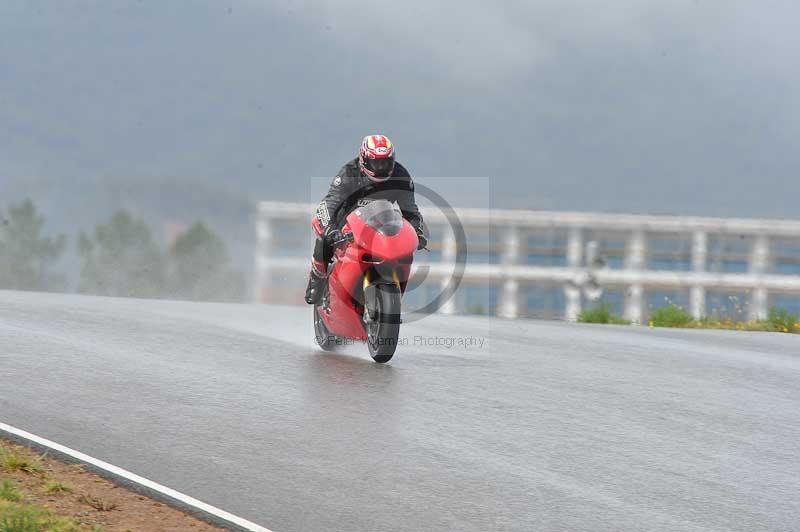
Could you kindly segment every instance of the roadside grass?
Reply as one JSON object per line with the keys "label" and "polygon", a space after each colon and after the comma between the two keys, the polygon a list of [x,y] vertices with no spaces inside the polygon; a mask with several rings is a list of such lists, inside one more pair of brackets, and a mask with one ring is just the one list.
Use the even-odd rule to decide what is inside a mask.
{"label": "roadside grass", "polygon": [[103,511],[105,512],[113,510],[117,508],[117,505],[113,503],[109,503],[88,495],[82,495],[78,500],[82,503],[87,505],[99,511]]}
{"label": "roadside grass", "polygon": [[[716,329],[748,331],[778,332],[800,334],[800,317],[784,309],[775,307],[769,308],[767,319],[757,320],[743,320],[730,316],[718,315],[715,311],[714,315],[696,319],[683,308],[673,303],[652,310],[648,323],[650,327],[706,329]],[[604,303],[582,311],[576,321],[583,323],[629,325],[630,321],[612,313],[609,305]],[[736,310],[741,314],[743,309]]]}
{"label": "roadside grass", "polygon": [[800,319],[798,319],[798,315],[791,313],[785,309],[773,307],[769,311],[768,316],[766,321],[769,327],[772,332],[787,332],[800,333]]}
{"label": "roadside grass", "polygon": [[747,331],[778,332],[787,333],[800,333],[800,320],[797,315],[791,313],[786,310],[775,307],[770,308],[766,319],[758,320],[738,320],[731,317],[706,317],[699,319],[695,319],[681,307],[672,304],[659,308],[652,312],[648,325],[652,327],[665,327],[703,329],[717,329]]}
{"label": "roadside grass", "polygon": [[26,473],[40,475],[44,474],[44,470],[41,464],[41,458],[30,459],[8,450],[4,447],[0,446],[0,469],[10,472],[17,471],[21,471]]}
{"label": "roadside grass", "polygon": [[6,479],[2,481],[2,484],[0,484],[0,499],[9,502],[18,502],[22,496],[18,489],[11,481]]}
{"label": "roadside grass", "polygon": [[42,488],[45,493],[67,493],[72,492],[72,488],[68,485],[59,481],[47,480]]}
{"label": "roadside grass", "polygon": [[[85,532],[86,529],[73,519],[56,515],[46,508],[35,504],[25,504],[21,502],[25,498],[23,493],[11,480],[5,479],[0,484],[0,532]],[[19,472],[44,478],[45,471],[41,463],[42,457],[27,458],[0,445],[0,469],[8,473],[14,473]],[[46,492],[62,491],[69,488],[61,482],[49,481],[44,485],[51,488]]]}
{"label": "roadside grass", "polygon": [[0,532],[101,532],[107,530],[158,532],[165,530],[195,530],[199,532],[215,532],[222,529],[129,490],[86,470],[83,466],[60,461],[16,442],[0,439]]}
{"label": "roadside grass", "polygon": [[36,505],[21,504],[0,499],[0,532],[85,532],[86,529],[81,527],[75,520],[55,515],[44,507]]}
{"label": "roadside grass", "polygon": [[612,313],[609,305],[604,303],[581,312],[578,318],[578,322],[583,323],[609,324],[622,325],[629,325],[630,321],[626,320],[619,316]]}
{"label": "roadside grass", "polygon": [[670,304],[659,308],[652,312],[649,322],[649,325],[656,327],[688,327],[694,320],[691,315],[682,308],[674,304]]}

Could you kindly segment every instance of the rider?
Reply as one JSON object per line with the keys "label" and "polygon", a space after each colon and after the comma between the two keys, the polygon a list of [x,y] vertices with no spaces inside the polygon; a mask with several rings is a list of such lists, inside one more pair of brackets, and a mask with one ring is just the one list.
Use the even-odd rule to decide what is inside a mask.
{"label": "rider", "polygon": [[419,241],[418,250],[427,246],[422,217],[414,199],[414,183],[407,169],[395,160],[394,146],[386,136],[377,134],[364,137],[357,157],[344,165],[334,178],[326,195],[320,203],[312,220],[312,226],[317,236],[305,299],[308,304],[318,303],[321,291],[333,253],[333,243],[342,238],[341,228],[345,222],[345,218],[361,198],[384,199],[397,202],[403,216],[416,230]]}

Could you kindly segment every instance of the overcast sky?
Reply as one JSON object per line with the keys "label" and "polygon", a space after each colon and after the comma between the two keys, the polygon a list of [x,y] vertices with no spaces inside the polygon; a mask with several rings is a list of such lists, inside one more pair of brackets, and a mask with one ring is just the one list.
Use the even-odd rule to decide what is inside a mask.
{"label": "overcast sky", "polygon": [[158,0],[4,0],[0,4],[0,184],[34,176],[68,182],[76,178],[117,179],[180,178],[222,186],[235,194],[307,201],[310,176],[331,175],[353,154],[363,134],[381,131],[393,137],[401,160],[417,176],[485,176],[490,179],[495,207],[505,207],[797,217],[800,170],[800,4],[788,1],[689,0],[541,1],[537,2],[296,0],[283,1]]}

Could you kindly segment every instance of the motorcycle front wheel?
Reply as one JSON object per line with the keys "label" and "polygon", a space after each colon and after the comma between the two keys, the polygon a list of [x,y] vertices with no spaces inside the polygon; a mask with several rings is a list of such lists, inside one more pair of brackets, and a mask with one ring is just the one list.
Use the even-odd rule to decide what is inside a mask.
{"label": "motorcycle front wheel", "polygon": [[401,294],[399,289],[396,285],[382,284],[375,287],[375,296],[370,320],[365,323],[368,335],[367,342],[370,354],[374,361],[380,363],[388,362],[393,356],[397,346],[399,336],[401,304]]}
{"label": "motorcycle front wheel", "polygon": [[320,306],[314,304],[313,309],[315,339],[319,347],[325,351],[333,351],[336,346],[336,337],[330,333],[322,319],[320,312]]}

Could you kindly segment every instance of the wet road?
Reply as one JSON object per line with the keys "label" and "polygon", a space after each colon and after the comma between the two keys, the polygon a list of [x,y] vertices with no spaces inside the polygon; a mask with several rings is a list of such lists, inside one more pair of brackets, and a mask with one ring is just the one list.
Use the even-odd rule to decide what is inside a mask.
{"label": "wet road", "polygon": [[403,325],[405,343],[389,366],[371,363],[364,346],[354,345],[335,355],[314,348],[309,308],[184,303],[0,292],[0,420],[112,463],[277,531],[365,530],[668,531],[793,530],[800,529],[800,337],[757,333],[668,330],[474,318],[432,317]]}

